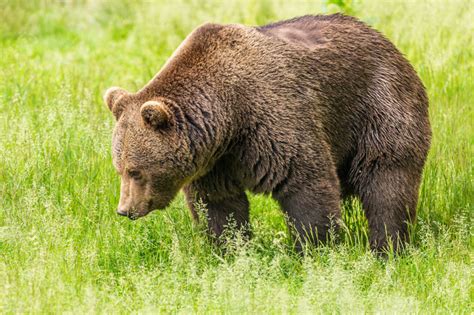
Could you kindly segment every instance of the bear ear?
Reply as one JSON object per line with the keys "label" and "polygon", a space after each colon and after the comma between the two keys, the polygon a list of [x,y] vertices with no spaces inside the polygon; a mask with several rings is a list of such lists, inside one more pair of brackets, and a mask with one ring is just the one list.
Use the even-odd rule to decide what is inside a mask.
{"label": "bear ear", "polygon": [[112,112],[116,118],[117,119],[119,119],[121,113],[122,113],[123,109],[118,108],[117,104],[118,100],[128,93],[127,91],[121,88],[117,87],[110,87],[105,93],[103,98],[108,107]]}
{"label": "bear ear", "polygon": [[148,101],[142,105],[140,110],[143,120],[146,125],[156,129],[167,126],[170,122],[171,118],[168,107],[164,103],[160,101]]}

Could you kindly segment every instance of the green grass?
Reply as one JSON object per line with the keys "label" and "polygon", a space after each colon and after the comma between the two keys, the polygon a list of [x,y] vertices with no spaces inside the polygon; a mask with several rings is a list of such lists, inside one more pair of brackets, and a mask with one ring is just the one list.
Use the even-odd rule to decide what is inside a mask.
{"label": "green grass", "polygon": [[[141,2],[83,1],[61,2],[0,0],[0,313],[114,312],[247,313],[474,313],[473,290],[474,108],[473,48],[474,10],[470,1],[437,2],[331,1],[320,3],[305,1],[211,1]],[[193,224],[181,194],[167,210],[134,222],[119,217],[114,213],[119,198],[119,180],[111,164],[110,142],[114,119],[100,98],[107,87],[117,85],[134,92],[148,82],[189,32],[203,22],[259,24],[309,13],[334,12],[338,4],[386,34],[415,66],[428,90],[433,131],[433,141],[420,192],[419,214],[412,244],[401,257],[379,260],[368,250],[366,221],[357,201],[346,203],[343,210],[346,227],[339,243],[311,250],[303,259],[292,252],[282,214],[277,204],[267,197],[251,196],[251,217],[255,236],[248,244],[237,238],[230,242],[224,255],[207,241],[203,227]]]}

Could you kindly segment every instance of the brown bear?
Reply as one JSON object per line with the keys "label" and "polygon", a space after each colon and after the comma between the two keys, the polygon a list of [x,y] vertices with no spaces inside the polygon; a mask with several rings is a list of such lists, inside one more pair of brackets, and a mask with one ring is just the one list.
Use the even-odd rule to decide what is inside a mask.
{"label": "brown bear", "polygon": [[279,203],[296,233],[299,248],[307,241],[324,241],[332,225],[337,226],[341,216],[341,200],[349,196],[359,196],[369,223],[371,248],[384,250],[391,241],[396,249],[406,241],[408,224],[415,219],[419,185],[431,138],[427,96],[423,85],[413,68],[392,43],[378,32],[353,17],[336,15],[305,16],[260,27],[208,24],[199,27],[187,37],[156,76],[140,92],[131,93],[119,88],[110,88],[105,95],[105,101],[117,120],[113,136],[113,162],[121,177],[121,195],[117,213],[133,219],[146,215],[152,210],[165,208],[182,187],[193,216],[197,218],[195,203],[200,200],[206,205],[209,231],[219,237],[232,217],[239,227],[247,224],[249,219],[249,203],[245,191],[271,194]]}

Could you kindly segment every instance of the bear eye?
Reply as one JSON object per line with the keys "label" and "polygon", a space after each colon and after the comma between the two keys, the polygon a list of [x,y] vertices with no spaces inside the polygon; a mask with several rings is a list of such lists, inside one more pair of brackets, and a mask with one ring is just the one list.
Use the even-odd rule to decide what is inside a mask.
{"label": "bear eye", "polygon": [[132,169],[127,171],[128,176],[134,179],[140,179],[141,177],[141,173],[137,170]]}

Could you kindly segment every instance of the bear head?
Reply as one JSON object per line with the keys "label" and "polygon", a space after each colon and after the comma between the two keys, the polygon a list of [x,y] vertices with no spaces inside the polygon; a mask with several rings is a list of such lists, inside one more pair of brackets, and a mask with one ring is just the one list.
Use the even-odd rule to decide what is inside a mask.
{"label": "bear head", "polygon": [[112,146],[113,164],[121,178],[121,187],[120,198],[117,213],[134,219],[147,215],[152,210],[165,208],[181,188],[190,178],[193,172],[192,161],[189,144],[178,121],[179,109],[172,100],[146,95],[132,94],[120,88],[114,87],[107,90],[103,99],[116,118],[116,125],[113,133]]}

